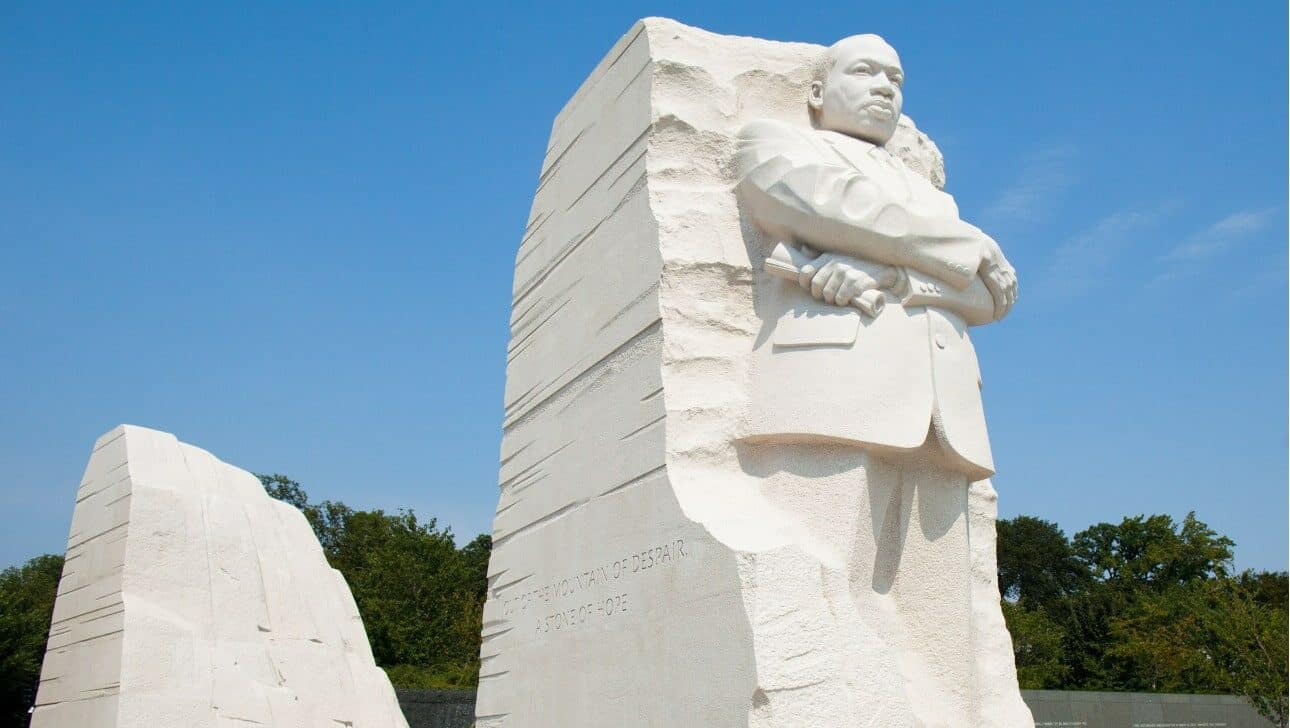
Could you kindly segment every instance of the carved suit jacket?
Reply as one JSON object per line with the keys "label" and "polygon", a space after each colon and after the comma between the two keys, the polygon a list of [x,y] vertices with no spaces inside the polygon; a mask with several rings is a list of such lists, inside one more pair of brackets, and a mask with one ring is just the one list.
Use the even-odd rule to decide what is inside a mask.
{"label": "carved suit jacket", "polygon": [[758,279],[758,306],[769,325],[757,338],[752,369],[752,396],[746,438],[758,440],[853,443],[879,452],[915,450],[934,432],[950,467],[978,480],[994,473],[980,393],[980,369],[966,328],[993,320],[993,299],[977,275],[985,250],[982,232],[960,219],[953,199],[879,147],[841,134],[762,120],[750,123],[741,133],[738,154],[740,181],[737,189],[743,213],[772,239],[808,244],[813,248],[902,267],[906,274],[899,301],[890,300],[877,317],[869,318],[853,308],[824,304],[793,283],[765,277]]}

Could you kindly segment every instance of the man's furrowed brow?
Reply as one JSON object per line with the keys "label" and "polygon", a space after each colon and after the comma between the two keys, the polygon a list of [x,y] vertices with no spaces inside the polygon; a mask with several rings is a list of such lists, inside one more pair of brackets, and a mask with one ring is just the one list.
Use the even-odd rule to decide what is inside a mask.
{"label": "man's furrowed brow", "polygon": [[876,71],[880,70],[885,72],[889,77],[898,76],[903,78],[904,74],[900,65],[893,65],[874,57],[864,56],[860,56],[849,61],[844,69],[851,70],[861,64],[866,64]]}

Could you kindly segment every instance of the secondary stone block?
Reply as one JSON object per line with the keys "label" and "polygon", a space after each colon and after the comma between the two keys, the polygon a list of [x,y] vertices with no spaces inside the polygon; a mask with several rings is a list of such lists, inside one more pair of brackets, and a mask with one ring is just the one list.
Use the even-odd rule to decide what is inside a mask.
{"label": "secondary stone block", "polygon": [[407,728],[385,672],[376,667],[357,607],[340,573],[330,568],[308,523],[297,509],[268,497],[257,478],[165,433],[133,426],[120,426],[98,439],[79,489],[32,724],[33,728],[161,728],[303,727],[337,726]]}

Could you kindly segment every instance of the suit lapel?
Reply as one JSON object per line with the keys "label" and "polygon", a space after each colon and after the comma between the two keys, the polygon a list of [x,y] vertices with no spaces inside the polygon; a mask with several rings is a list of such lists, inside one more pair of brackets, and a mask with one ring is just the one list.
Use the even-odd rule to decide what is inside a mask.
{"label": "suit lapel", "polygon": [[833,152],[850,166],[873,179],[882,187],[890,191],[897,199],[908,200],[912,197],[912,188],[906,176],[907,170],[885,150],[871,144],[834,132],[824,132],[823,137]]}

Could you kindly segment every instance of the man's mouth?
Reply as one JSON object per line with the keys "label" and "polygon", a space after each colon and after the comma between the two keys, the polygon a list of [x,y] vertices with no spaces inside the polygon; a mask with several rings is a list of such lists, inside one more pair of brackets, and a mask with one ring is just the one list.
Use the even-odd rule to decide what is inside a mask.
{"label": "man's mouth", "polygon": [[895,113],[894,105],[887,101],[883,100],[873,100],[865,103],[862,108],[869,111],[880,111],[887,115],[891,115]]}

